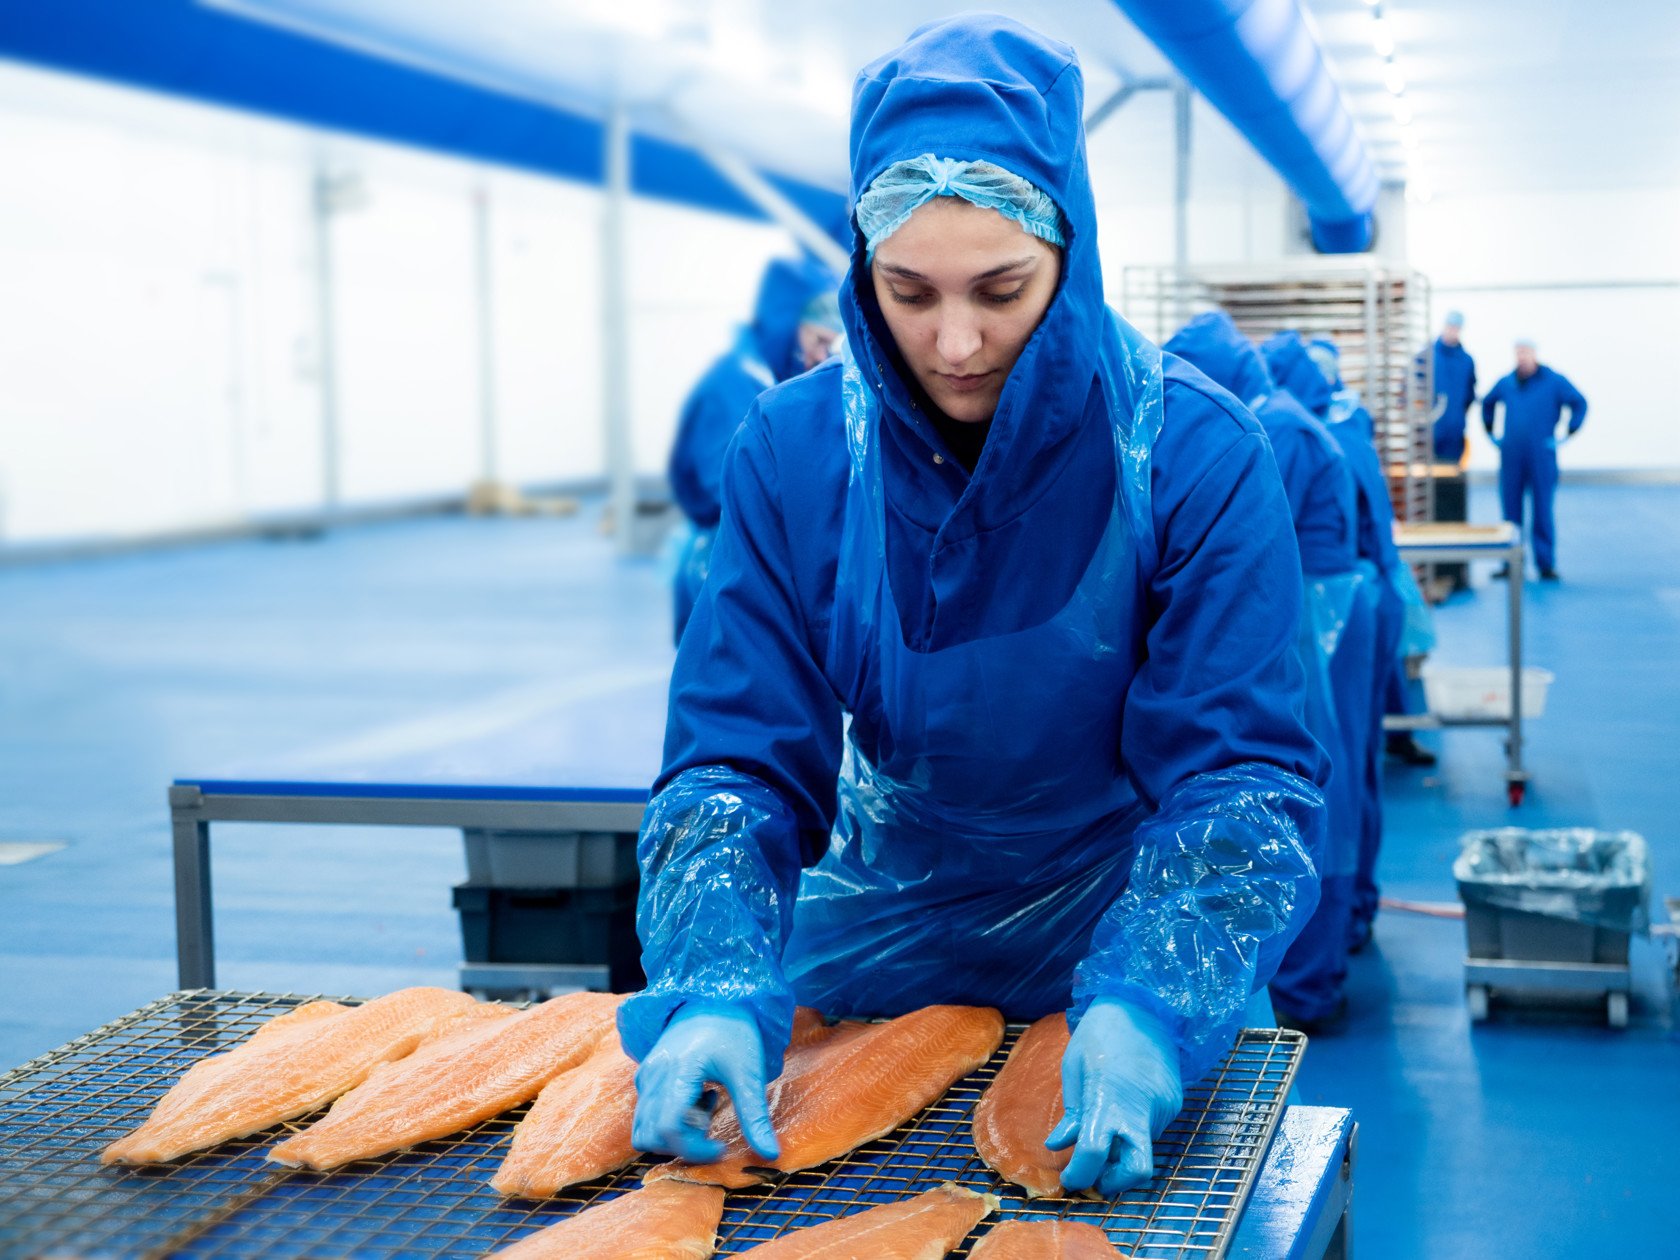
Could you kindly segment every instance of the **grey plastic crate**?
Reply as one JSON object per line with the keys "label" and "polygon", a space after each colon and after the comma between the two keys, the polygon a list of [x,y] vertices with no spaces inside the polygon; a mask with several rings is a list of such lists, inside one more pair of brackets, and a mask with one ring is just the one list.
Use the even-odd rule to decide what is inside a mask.
{"label": "grey plastic crate", "polygon": [[636,832],[542,832],[469,829],[464,834],[469,882],[475,885],[504,888],[616,888],[636,882]]}

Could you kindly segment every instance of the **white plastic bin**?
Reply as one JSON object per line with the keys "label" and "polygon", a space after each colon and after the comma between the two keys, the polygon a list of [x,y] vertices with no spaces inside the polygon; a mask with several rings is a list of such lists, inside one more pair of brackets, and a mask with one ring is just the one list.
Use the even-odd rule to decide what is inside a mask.
{"label": "white plastic bin", "polygon": [[[1429,714],[1443,720],[1509,720],[1511,713],[1511,670],[1507,667],[1454,667],[1425,665],[1421,672]],[[1541,717],[1544,713],[1548,689],[1556,676],[1550,671],[1536,666],[1522,669],[1522,705],[1524,721]]]}

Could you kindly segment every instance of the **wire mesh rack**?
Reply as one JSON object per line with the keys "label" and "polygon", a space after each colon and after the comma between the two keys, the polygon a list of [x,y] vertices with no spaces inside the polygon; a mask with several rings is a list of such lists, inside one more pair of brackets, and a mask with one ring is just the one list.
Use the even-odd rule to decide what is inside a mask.
{"label": "wire mesh rack", "polygon": [[[313,1116],[158,1167],[104,1167],[98,1152],[139,1122],[192,1062],[236,1045],[269,1018],[322,996],[191,990],[165,997],[0,1077],[0,1257],[11,1258],[216,1256],[417,1258],[483,1255],[638,1184],[647,1161],[545,1200],[505,1200],[488,1186],[526,1109],[518,1108],[456,1136],[326,1174],[281,1168],[263,1160],[267,1149]],[[1021,1028],[1011,1027],[1000,1053],[907,1125],[837,1161],[728,1198],[717,1254],[732,1255],[788,1232],[954,1181],[1001,1196],[999,1219],[1062,1218],[1093,1222],[1138,1260],[1221,1257],[1228,1246],[1282,1111],[1306,1041],[1293,1031],[1245,1030],[1218,1070],[1186,1092],[1186,1110],[1156,1145],[1156,1181],[1112,1202],[1077,1199],[1026,1199],[984,1167],[972,1147],[971,1112]]]}
{"label": "wire mesh rack", "polygon": [[1284,329],[1332,339],[1339,347],[1344,383],[1360,394],[1373,419],[1375,441],[1389,479],[1397,520],[1412,522],[1433,520],[1433,357],[1429,352],[1431,287],[1426,276],[1373,258],[1352,262],[1329,259],[1303,259],[1282,268],[1237,267],[1205,268],[1182,274],[1169,267],[1133,266],[1123,270],[1122,312],[1148,336],[1163,343],[1194,315],[1217,308],[1225,309],[1245,334],[1259,340]]}

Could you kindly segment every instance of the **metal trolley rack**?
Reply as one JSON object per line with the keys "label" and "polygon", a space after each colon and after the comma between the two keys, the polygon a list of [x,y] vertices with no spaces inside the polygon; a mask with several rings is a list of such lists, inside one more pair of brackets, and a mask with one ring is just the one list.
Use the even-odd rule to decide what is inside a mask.
{"label": "metal trolley rack", "polygon": [[[280,1168],[262,1159],[268,1146],[311,1118],[156,1167],[102,1167],[96,1157],[105,1144],[134,1127],[189,1065],[250,1035],[262,1022],[314,997],[200,990],[170,995],[0,1077],[0,1258],[58,1255],[443,1257],[484,1255],[637,1183],[644,1163],[540,1201],[503,1199],[488,1186],[523,1108],[443,1140],[325,1174]],[[999,1218],[1064,1217],[1097,1223],[1123,1250],[1142,1259],[1235,1257],[1310,1260],[1344,1256],[1356,1131],[1346,1111],[1284,1106],[1305,1042],[1298,1032],[1246,1030],[1218,1069],[1186,1092],[1186,1110],[1156,1145],[1156,1182],[1113,1201],[1027,1199],[995,1179],[974,1153],[969,1114],[1020,1029],[1016,1025],[994,1059],[901,1129],[825,1166],[791,1175],[778,1185],[730,1195],[720,1231],[719,1255],[732,1255],[786,1232],[954,1180],[1001,1195]]]}
{"label": "metal trolley rack", "polygon": [[1446,561],[1502,560],[1508,564],[1511,576],[1508,585],[1508,632],[1511,703],[1508,717],[1446,719],[1432,715],[1390,715],[1383,718],[1385,731],[1435,729],[1452,726],[1498,726],[1506,729],[1507,766],[1505,779],[1509,803],[1515,807],[1523,802],[1529,777],[1523,762],[1522,645],[1524,543],[1520,532],[1515,525],[1503,522],[1495,525],[1472,525],[1441,523],[1395,527],[1395,543],[1401,557],[1416,564]]}
{"label": "metal trolley rack", "polygon": [[1260,340],[1282,329],[1331,338],[1339,349],[1345,385],[1359,392],[1374,421],[1374,440],[1388,476],[1396,518],[1404,523],[1435,519],[1432,479],[1432,356],[1419,351],[1429,342],[1431,289],[1427,276],[1372,259],[1301,259],[1286,266],[1201,267],[1183,274],[1170,267],[1134,266],[1123,271],[1121,308],[1144,334],[1163,344],[1190,317],[1213,308],[1225,309],[1247,336]]}

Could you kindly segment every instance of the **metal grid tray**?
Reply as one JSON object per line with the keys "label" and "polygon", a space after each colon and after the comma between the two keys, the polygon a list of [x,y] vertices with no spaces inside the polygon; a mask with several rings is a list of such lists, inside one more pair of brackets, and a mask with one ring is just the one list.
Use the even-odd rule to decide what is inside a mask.
{"label": "metal grid tray", "polygon": [[[277,995],[199,990],[167,996],[0,1077],[0,1257],[337,1256],[364,1258],[479,1256],[638,1183],[645,1162],[545,1201],[504,1200],[488,1187],[524,1107],[451,1138],[326,1174],[277,1168],[262,1157],[281,1135],[273,1130],[159,1167],[102,1167],[96,1159],[103,1146],[134,1127],[191,1062],[237,1044],[268,1018],[321,995]],[[982,1165],[971,1144],[970,1113],[1021,1029],[1012,1026],[1000,1054],[904,1127],[840,1160],[728,1198],[717,1254],[730,1255],[792,1230],[953,1181],[998,1193],[1004,1201],[997,1219],[1062,1217],[1095,1223],[1137,1260],[1224,1256],[1279,1119],[1305,1043],[1300,1033],[1246,1030],[1217,1072],[1187,1092],[1185,1112],[1156,1145],[1156,1183],[1112,1202],[1023,1198]]]}

